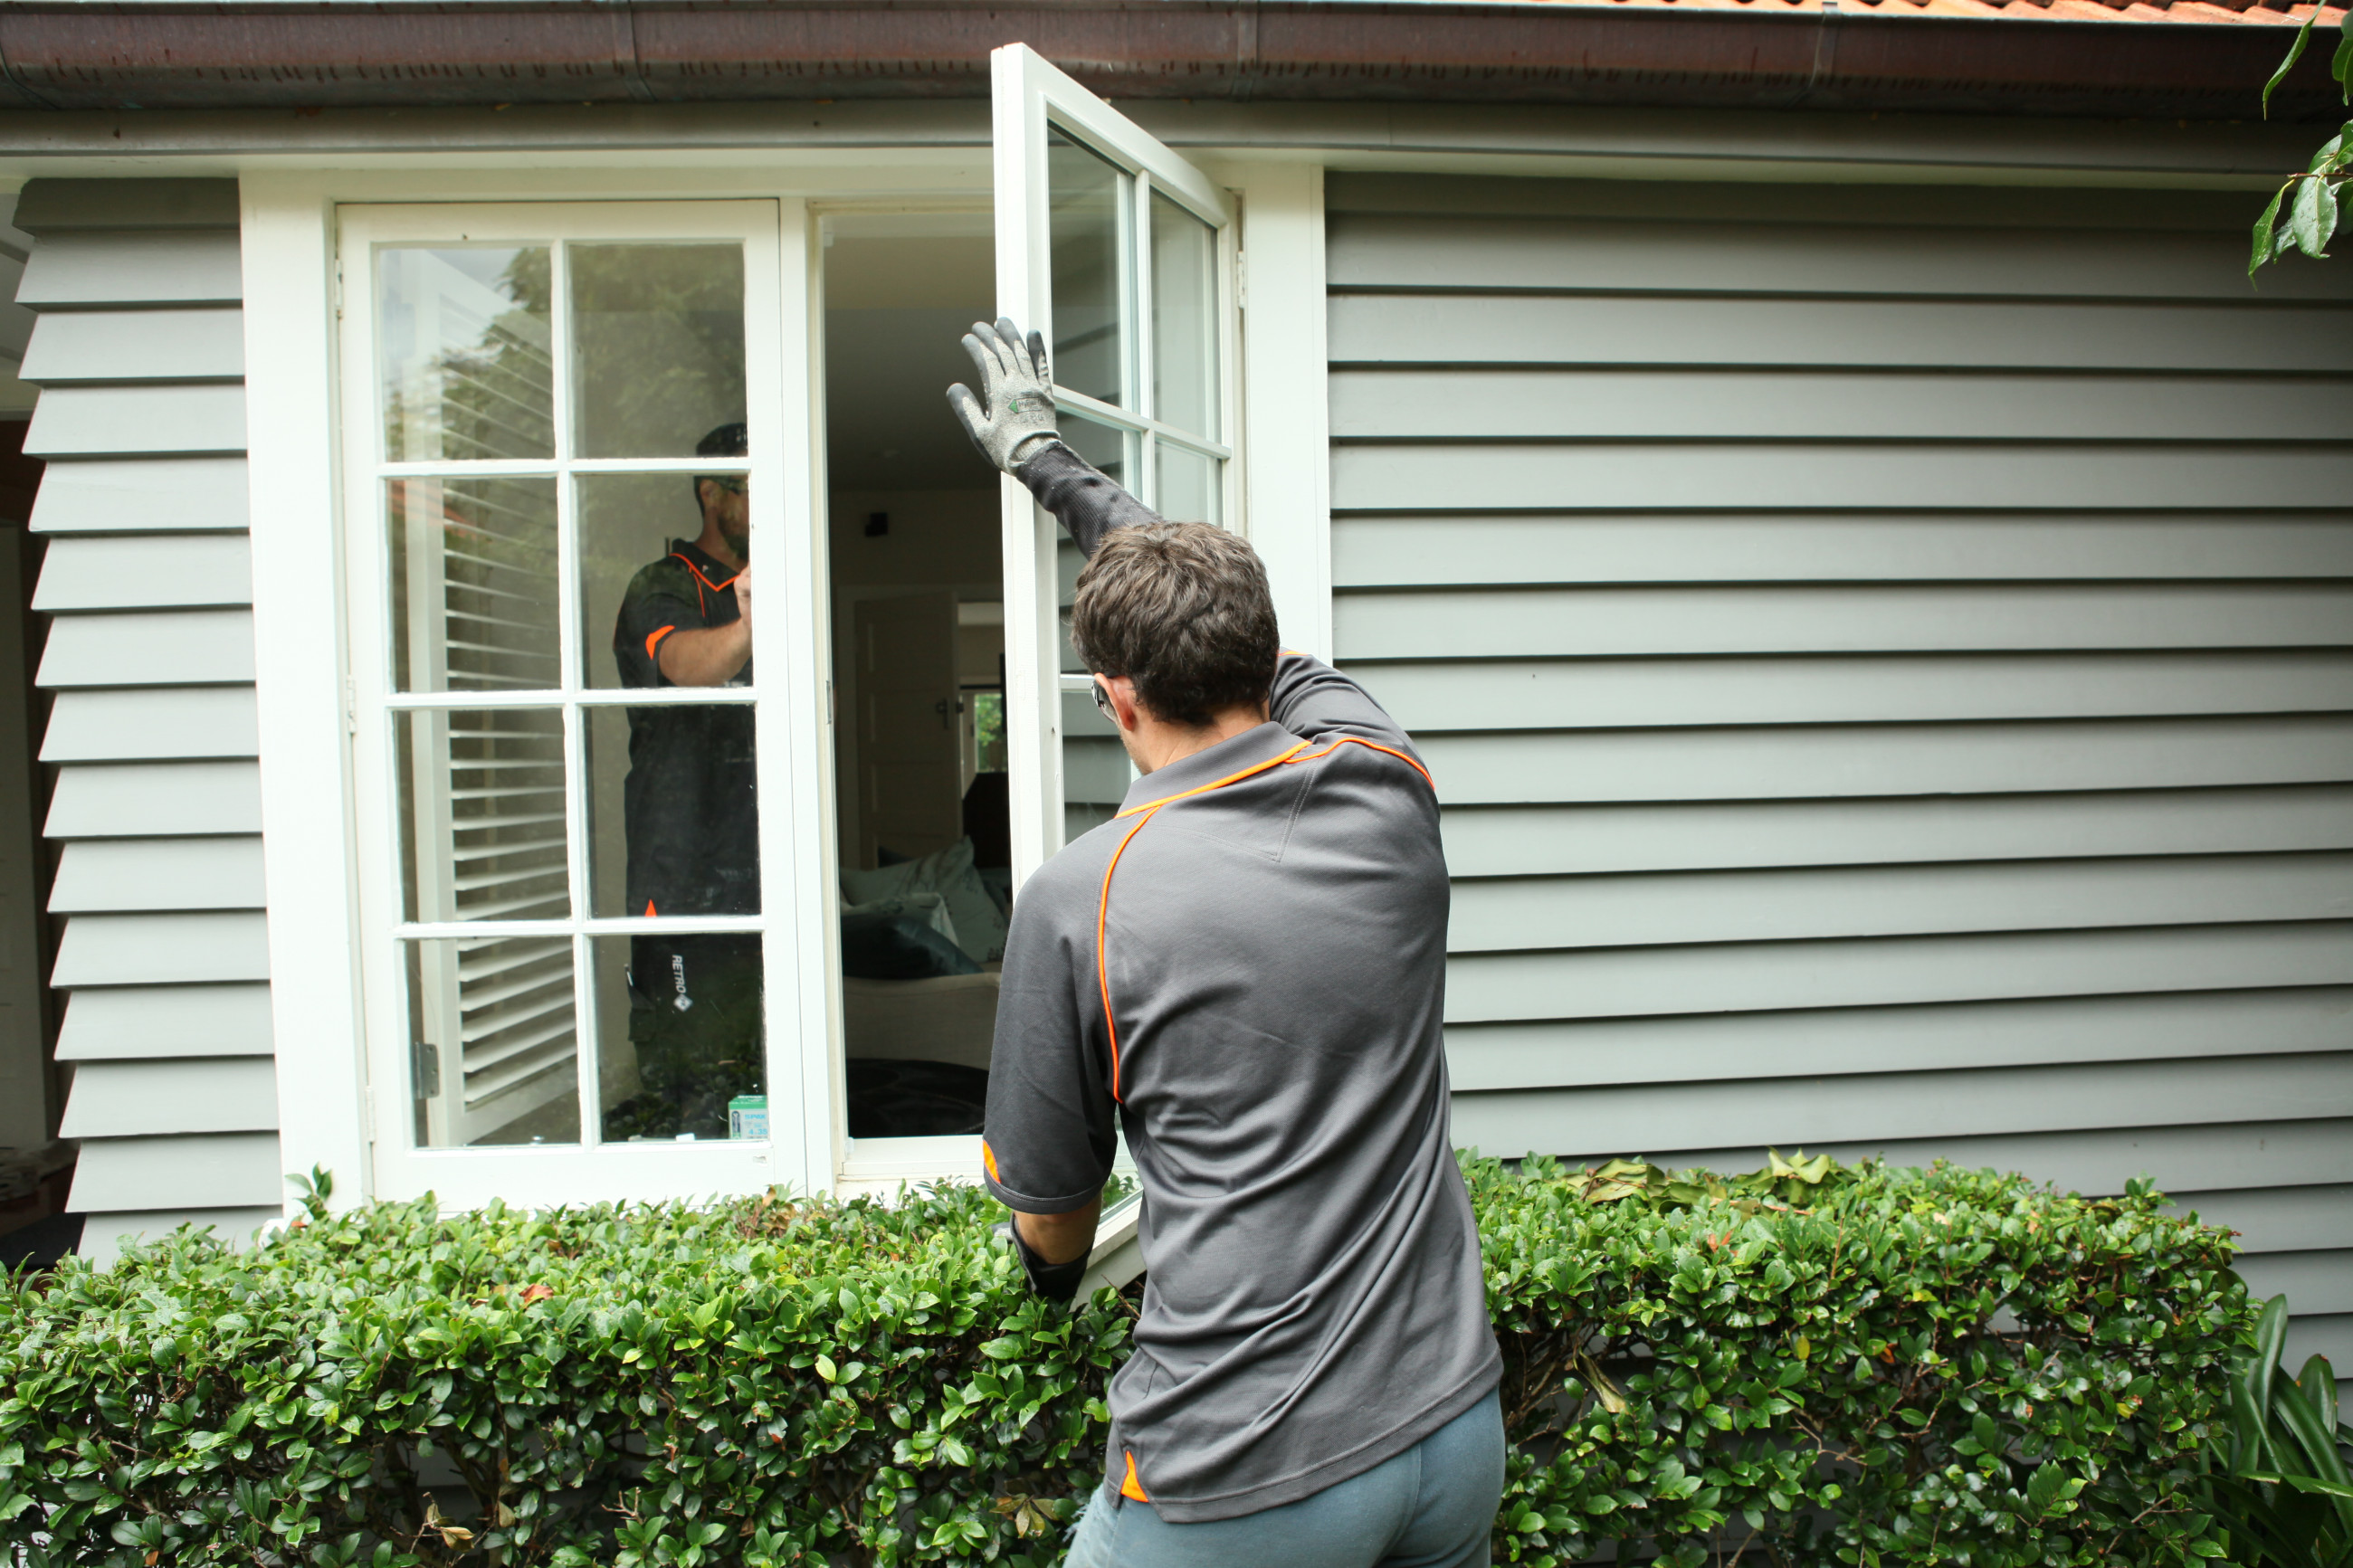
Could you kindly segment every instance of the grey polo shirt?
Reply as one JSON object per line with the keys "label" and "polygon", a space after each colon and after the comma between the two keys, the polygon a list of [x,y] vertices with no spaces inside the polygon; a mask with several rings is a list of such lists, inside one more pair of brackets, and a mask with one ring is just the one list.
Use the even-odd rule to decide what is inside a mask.
{"label": "grey polo shirt", "polygon": [[1110,1174],[1117,1117],[1142,1177],[1141,1244],[1149,1271],[1134,1356],[1113,1381],[1106,1491],[1144,1498],[1171,1522],[1235,1518],[1302,1499],[1395,1457],[1472,1406],[1500,1381],[1472,1212],[1451,1148],[1440,1023],[1449,893],[1433,788],[1405,734],[1355,682],[1313,658],[1285,654],[1272,692],[1272,721],[1138,780],[1117,817],[1071,844],[1024,885],[1012,910],[991,1071],[985,1147],[991,1191],[1014,1210],[1051,1215],[1084,1205]]}

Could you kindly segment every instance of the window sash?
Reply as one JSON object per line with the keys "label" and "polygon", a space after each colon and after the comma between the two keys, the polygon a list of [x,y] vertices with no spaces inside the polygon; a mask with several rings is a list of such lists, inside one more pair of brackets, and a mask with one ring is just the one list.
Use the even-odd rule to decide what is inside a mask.
{"label": "window sash", "polygon": [[[1118,309],[1121,312],[1123,403],[1120,406],[1058,384],[1057,404],[1122,433],[1136,461],[1125,479],[1148,504],[1157,493],[1157,451],[1161,442],[1219,463],[1219,517],[1226,527],[1241,527],[1239,430],[1239,323],[1235,297],[1236,211],[1227,195],[1203,173],[1028,47],[1017,43],[991,55],[998,312],[1054,341],[1048,147],[1056,135],[1079,144],[1120,170]],[[1062,672],[1058,527],[1016,480],[1007,477],[1001,488],[1009,745],[1020,751],[1010,778],[1013,866],[1017,884],[1058,850],[1065,837],[1065,694],[1083,688]],[[1217,242],[1214,273],[1219,442],[1169,425],[1155,416],[1151,310],[1151,214],[1155,194],[1211,227]]]}
{"label": "window sash", "polygon": [[[347,624],[364,1031],[373,1103],[375,1191],[396,1198],[432,1189],[448,1207],[490,1202],[574,1202],[821,1184],[834,1163],[829,1140],[811,1140],[831,1115],[824,1041],[824,929],[806,910],[821,908],[810,856],[794,853],[813,794],[797,773],[818,749],[790,732],[823,709],[806,641],[817,613],[807,573],[772,566],[752,633],[757,687],[648,691],[589,686],[575,477],[615,473],[745,473],[753,476],[754,522],[779,563],[805,557],[814,536],[810,487],[787,489],[786,475],[812,476],[806,378],[784,371],[807,363],[806,211],[800,201],[761,201],[360,205],[339,208],[338,258],[346,293],[340,331]],[[748,458],[573,457],[571,331],[563,312],[567,241],[709,240],[744,246],[746,416],[755,432],[776,432]],[[380,409],[375,257],[385,246],[551,244],[556,443],[553,458],[386,461]],[[751,916],[624,918],[596,915],[588,868],[586,719],[600,708],[713,702],[754,707],[757,721],[762,913]],[[761,1141],[599,1144],[592,952],[605,937],[750,931],[763,938],[770,1137]],[[386,480],[506,477],[557,479],[557,682],[536,689],[394,690]],[[408,715],[536,710],[562,714],[569,915],[555,919],[409,920],[404,908],[393,727]],[[457,952],[439,944],[512,939],[569,944],[581,1143],[529,1147],[415,1148],[406,970],[411,952]],[[807,998],[813,972],[818,997],[815,1032]]]}

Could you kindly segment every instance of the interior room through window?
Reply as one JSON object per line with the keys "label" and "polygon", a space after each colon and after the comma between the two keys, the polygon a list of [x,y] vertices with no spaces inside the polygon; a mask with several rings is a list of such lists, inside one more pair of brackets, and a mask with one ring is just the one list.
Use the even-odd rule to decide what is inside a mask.
{"label": "interior room through window", "polygon": [[824,264],[828,511],[844,1030],[849,1131],[853,1139],[964,1135],[980,1132],[1011,884],[998,478],[948,411],[944,387],[976,375],[958,341],[970,325],[995,313],[991,216],[981,213],[840,214],[827,219]]}

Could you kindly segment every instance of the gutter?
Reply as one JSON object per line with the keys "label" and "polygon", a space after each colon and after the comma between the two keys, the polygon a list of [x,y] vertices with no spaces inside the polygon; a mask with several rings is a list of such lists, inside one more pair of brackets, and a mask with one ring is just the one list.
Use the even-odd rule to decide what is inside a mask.
{"label": "gutter", "polygon": [[[215,5],[127,0],[18,0],[0,6],[0,103],[28,109],[111,110],[687,103],[986,98],[991,48],[1025,41],[1098,93],[1118,99],[1574,104],[2237,120],[2251,117],[2260,86],[2285,51],[2285,28],[2242,24],[1988,18],[1841,12],[1835,0],[1748,0],[1737,6],[1491,0],[448,0],[439,4],[340,0],[231,0]],[[2323,51],[2315,49],[2274,102],[2274,119],[2327,119],[2337,105]]]}

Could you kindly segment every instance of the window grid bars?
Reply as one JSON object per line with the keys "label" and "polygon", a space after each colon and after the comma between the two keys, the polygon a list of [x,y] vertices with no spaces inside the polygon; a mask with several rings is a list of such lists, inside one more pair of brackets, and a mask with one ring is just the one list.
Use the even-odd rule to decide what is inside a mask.
{"label": "window grid bars", "polygon": [[1232,447],[1167,425],[1156,419],[1109,405],[1082,393],[1056,384],[1052,390],[1058,406],[1083,414],[1096,422],[1117,427],[1124,433],[1148,436],[1221,462],[1232,458]]}
{"label": "window grid bars", "polygon": [[581,1147],[595,1148],[601,1121],[601,1037],[587,961],[589,944],[577,923],[592,911],[586,796],[589,788],[583,710],[572,698],[585,683],[582,663],[576,471],[571,468],[576,434],[575,330],[570,273],[571,244],[556,243],[551,267],[555,429],[554,457],[565,470],[557,481],[559,683],[566,698],[561,710],[565,767],[566,868],[572,897],[569,913],[575,1048],[575,1092]]}
{"label": "window grid bars", "polygon": [[[1145,331],[1149,306],[1148,232],[1142,226],[1150,177],[1139,169],[1125,174],[1118,184],[1117,223],[1124,372],[1127,379],[1125,405],[1145,419],[1153,416],[1151,370],[1152,355]],[[1132,451],[1128,471],[1137,481],[1135,493],[1153,505],[1156,498],[1156,459],[1152,442],[1131,430],[1123,431],[1123,445]]]}
{"label": "window grid bars", "polygon": [[565,474],[613,474],[672,473],[691,475],[712,473],[750,473],[752,465],[748,458],[691,456],[682,458],[513,458],[380,462],[376,469],[383,478],[514,478],[557,477]]}
{"label": "window grid bars", "polygon": [[576,931],[590,937],[663,934],[763,933],[765,915],[666,917],[657,919],[612,917],[504,921],[406,921],[395,925],[395,934],[402,941],[452,939],[470,942],[568,937]]}
{"label": "window grid bars", "polygon": [[[557,709],[560,719],[565,781],[565,871],[571,914],[559,920],[394,921],[390,935],[400,947],[439,939],[478,942],[536,938],[566,940],[571,952],[575,1082],[581,1149],[601,1146],[602,1047],[596,988],[594,940],[603,936],[766,932],[765,915],[601,919],[592,915],[593,881],[589,859],[587,709],[659,705],[756,705],[756,688],[593,689],[586,682],[577,478],[595,474],[750,474],[749,458],[588,458],[576,454],[576,374],[570,271],[572,240],[550,243],[552,458],[394,461],[383,454],[383,422],[376,421],[379,457],[375,468],[377,510],[387,531],[406,523],[385,513],[383,503],[390,480],[554,478],[555,483],[558,639],[557,684],[552,689],[508,691],[397,691],[389,637],[378,653],[387,675],[375,704],[388,726],[405,710],[437,716],[469,710]],[[462,1041],[447,1068],[463,1082]],[[396,758],[397,747],[386,744],[387,761]],[[387,798],[400,799],[397,783]]]}
{"label": "window grid bars", "polygon": [[508,708],[554,708],[573,704],[582,707],[639,707],[674,705],[751,704],[756,700],[753,688],[677,688],[651,689],[585,687],[568,690],[557,688],[501,691],[454,690],[385,694],[379,700],[385,710],[434,711]]}

